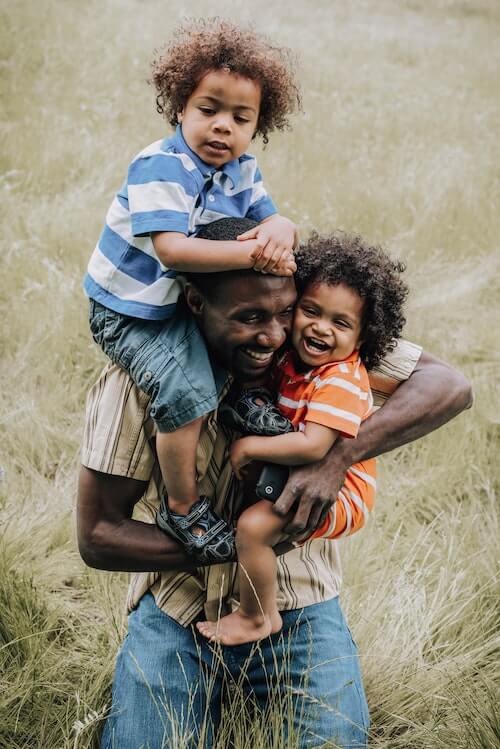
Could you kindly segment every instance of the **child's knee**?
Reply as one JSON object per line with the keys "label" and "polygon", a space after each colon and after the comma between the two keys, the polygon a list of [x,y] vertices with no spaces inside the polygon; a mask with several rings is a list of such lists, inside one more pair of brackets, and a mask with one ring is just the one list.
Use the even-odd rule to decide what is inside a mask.
{"label": "child's knee", "polygon": [[241,515],[238,520],[236,532],[236,544],[238,549],[248,545],[260,544],[273,545],[277,540],[281,534],[282,526],[282,519],[272,512],[272,504],[266,501],[261,501],[245,510]]}

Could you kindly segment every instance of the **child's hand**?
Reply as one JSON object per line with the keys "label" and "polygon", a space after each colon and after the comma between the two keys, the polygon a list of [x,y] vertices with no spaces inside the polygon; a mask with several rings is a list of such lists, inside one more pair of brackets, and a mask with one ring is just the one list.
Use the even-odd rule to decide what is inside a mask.
{"label": "child's hand", "polygon": [[254,260],[254,270],[281,276],[291,276],[297,270],[293,254],[293,249],[296,242],[296,234],[295,225],[286,218],[276,215],[243,234],[238,236],[238,240],[244,240],[251,239],[256,240],[257,246],[250,254],[250,258]]}
{"label": "child's hand", "polygon": [[251,442],[251,437],[244,437],[234,442],[231,449],[230,459],[233,470],[238,479],[242,479],[241,469],[250,463],[252,459],[248,454],[247,449],[249,442]]}

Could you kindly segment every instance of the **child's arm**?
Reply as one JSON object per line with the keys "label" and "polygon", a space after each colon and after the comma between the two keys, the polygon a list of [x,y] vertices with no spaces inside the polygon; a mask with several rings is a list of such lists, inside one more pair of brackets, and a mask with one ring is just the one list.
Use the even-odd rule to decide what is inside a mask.
{"label": "child's arm", "polygon": [[[152,234],[153,246],[158,257],[167,268],[181,272],[215,272],[251,268],[255,266],[255,258],[259,257],[264,247],[262,238],[233,241],[206,240],[176,232],[160,232]],[[292,276],[296,269],[292,253],[290,257],[278,258],[269,272],[275,275],[286,276]]]}
{"label": "child's arm", "polygon": [[286,465],[301,465],[315,462],[322,459],[333,445],[339,433],[337,430],[312,422],[306,422],[305,431],[301,432],[293,432],[273,437],[255,436],[249,436],[238,440],[233,444],[231,452],[231,461],[233,469],[238,477],[241,478],[240,469],[253,460],[258,460]]}

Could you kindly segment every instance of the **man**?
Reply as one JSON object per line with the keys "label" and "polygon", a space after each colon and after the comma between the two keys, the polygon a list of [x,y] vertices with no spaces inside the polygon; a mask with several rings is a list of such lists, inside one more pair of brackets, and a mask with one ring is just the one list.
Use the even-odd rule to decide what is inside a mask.
{"label": "man", "polygon": [[[294,746],[315,747],[329,741],[340,747],[361,747],[367,744],[368,716],[356,652],[338,602],[341,573],[336,543],[319,540],[279,556],[278,601],[284,625],[281,633],[254,646],[222,647],[218,654],[189,626],[200,617],[213,619],[227,611],[238,591],[233,564],[196,568],[180,547],[154,524],[162,487],[154,450],[154,432],[147,410],[149,401],[120,369],[108,367],[90,393],[79,490],[78,525],[80,551],[87,564],[101,569],[135,571],[127,602],[130,613],[128,635],[118,658],[114,683],[112,712],[103,735],[102,749],[153,749],[181,745],[180,735],[210,746],[212,726],[218,724],[224,679],[238,683],[263,710],[273,688],[289,707],[288,736]],[[336,498],[348,466],[427,434],[470,405],[470,389],[462,375],[414,346],[403,341],[375,378],[375,390],[389,390],[402,381],[385,406],[364,423],[356,440],[339,438],[334,450],[318,465],[295,469],[275,508],[280,514],[297,505],[289,530],[292,535],[316,528]],[[192,277],[185,287],[186,303],[200,327],[214,363],[245,384],[261,380],[288,336],[296,293],[292,279],[241,271]],[[238,512],[239,496],[227,457],[228,435],[212,413],[205,424],[198,451],[199,492],[210,497],[218,514],[231,521]],[[189,336],[190,317],[179,315],[180,336]],[[246,222],[229,223],[233,237],[248,228]],[[131,518],[134,508],[140,500],[145,521]]]}

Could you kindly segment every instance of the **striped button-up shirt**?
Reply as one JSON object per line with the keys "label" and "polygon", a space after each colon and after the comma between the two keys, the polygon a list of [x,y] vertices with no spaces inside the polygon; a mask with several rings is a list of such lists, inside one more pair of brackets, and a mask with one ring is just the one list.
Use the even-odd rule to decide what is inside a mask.
{"label": "striped button-up shirt", "polygon": [[[86,420],[81,463],[92,470],[149,482],[146,491],[136,509],[136,517],[144,521],[154,523],[160,495],[163,489],[160,470],[154,451],[155,426],[149,415],[149,398],[134,385],[125,371],[110,364],[104,370],[88,395]],[[235,563],[198,568],[195,573],[179,572],[161,572],[137,573],[132,576],[127,604],[129,610],[133,609],[148,589],[152,592],[159,607],[182,625],[187,626],[203,611],[210,620],[231,610],[238,600],[238,582]],[[338,596],[341,584],[341,571],[338,542],[317,538],[278,557],[278,608],[284,611],[310,605]],[[228,457],[228,450],[232,436],[218,423],[215,411],[209,417],[202,433],[197,452],[197,467],[200,493],[207,495],[212,501],[216,511],[227,520],[234,520],[240,500],[238,482],[234,479]],[[420,346],[401,340],[396,348],[369,377],[374,384],[375,406],[380,406],[399,384],[411,375],[421,354]]]}

